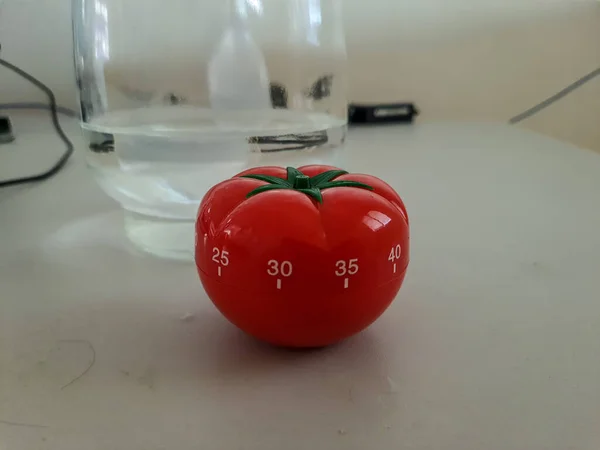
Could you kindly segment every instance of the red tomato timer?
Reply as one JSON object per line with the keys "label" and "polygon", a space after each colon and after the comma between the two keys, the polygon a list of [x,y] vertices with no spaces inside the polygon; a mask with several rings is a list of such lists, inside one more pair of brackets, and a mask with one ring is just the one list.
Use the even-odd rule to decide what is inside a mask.
{"label": "red tomato timer", "polygon": [[203,286],[213,303],[232,323],[256,338],[276,345],[290,347],[321,347],[340,341],[365,329],[385,311],[396,296],[402,284],[409,261],[409,226],[407,213],[401,198],[388,184],[373,176],[349,173],[333,167],[314,165],[299,168],[261,167],[248,170],[213,187],[205,196],[200,207],[196,227],[196,263]]}

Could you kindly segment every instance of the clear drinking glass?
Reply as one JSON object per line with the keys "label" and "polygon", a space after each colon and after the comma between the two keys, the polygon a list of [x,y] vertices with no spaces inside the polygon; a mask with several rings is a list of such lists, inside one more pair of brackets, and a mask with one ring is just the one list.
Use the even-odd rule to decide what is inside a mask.
{"label": "clear drinking glass", "polygon": [[336,164],[346,132],[347,116],[346,83],[346,54],[340,0],[85,0],[73,0],[74,54],[83,128],[89,142],[87,161],[102,188],[124,208],[126,233],[137,246],[160,256],[187,259],[193,255],[194,221],[201,198],[212,185],[252,165],[300,165],[310,163]]}

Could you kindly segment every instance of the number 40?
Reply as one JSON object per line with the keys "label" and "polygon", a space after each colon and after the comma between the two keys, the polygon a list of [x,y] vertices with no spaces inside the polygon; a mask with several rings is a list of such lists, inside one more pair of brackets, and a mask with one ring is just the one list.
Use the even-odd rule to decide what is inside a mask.
{"label": "number 40", "polygon": [[401,246],[399,244],[397,245],[391,249],[388,259],[389,261],[394,262],[400,258],[402,254]]}

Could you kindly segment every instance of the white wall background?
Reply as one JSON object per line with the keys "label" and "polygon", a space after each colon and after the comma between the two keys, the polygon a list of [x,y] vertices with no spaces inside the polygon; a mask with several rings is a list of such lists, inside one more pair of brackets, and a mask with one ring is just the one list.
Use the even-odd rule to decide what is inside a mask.
{"label": "white wall background", "polygon": [[[537,102],[600,65],[600,4],[593,0],[343,0],[350,61],[350,98],[355,101],[414,100],[423,111],[422,119],[461,119],[504,120]],[[38,76],[55,90],[61,103],[71,107],[75,105],[69,0],[6,0],[0,8],[0,39],[3,57]],[[557,109],[550,110],[531,120],[527,126],[585,146],[600,148],[600,133],[596,124],[600,113],[600,89],[595,82],[561,104],[560,116]],[[0,102],[43,99],[36,91],[15,76],[0,69]]]}

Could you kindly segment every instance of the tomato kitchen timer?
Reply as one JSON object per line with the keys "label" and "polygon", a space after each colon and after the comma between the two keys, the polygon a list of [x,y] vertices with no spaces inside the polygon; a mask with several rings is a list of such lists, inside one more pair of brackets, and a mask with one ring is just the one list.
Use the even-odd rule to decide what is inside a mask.
{"label": "tomato kitchen timer", "polygon": [[263,167],[250,169],[213,187],[205,196],[199,210],[196,226],[196,262],[201,281],[209,297],[222,314],[238,327],[254,337],[275,345],[290,347],[321,347],[340,341],[363,330],[378,318],[394,300],[402,284],[409,261],[409,224],[406,209],[400,197],[388,184],[373,176],[349,173],[334,167],[313,165],[299,168]]}

